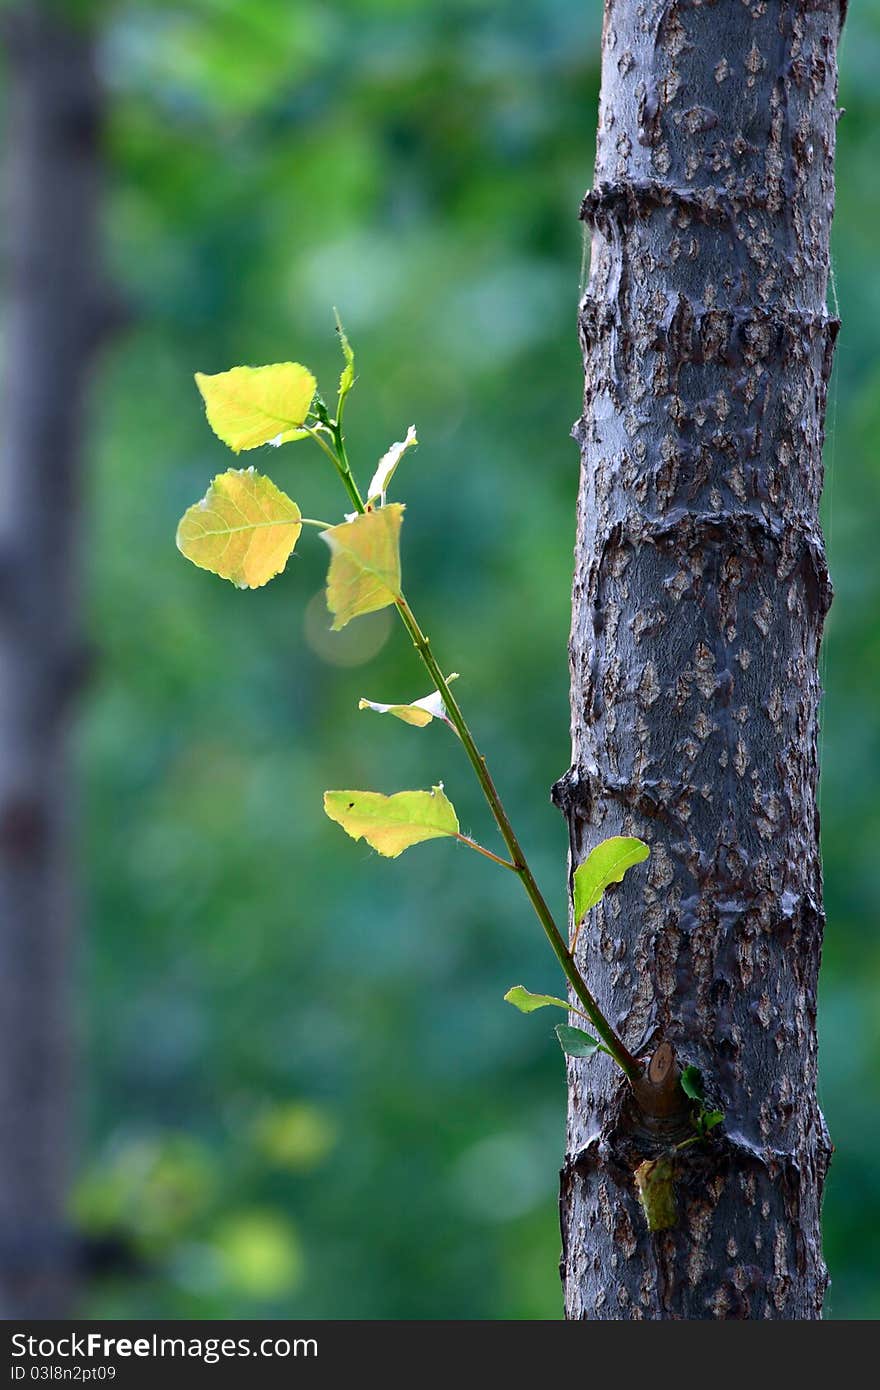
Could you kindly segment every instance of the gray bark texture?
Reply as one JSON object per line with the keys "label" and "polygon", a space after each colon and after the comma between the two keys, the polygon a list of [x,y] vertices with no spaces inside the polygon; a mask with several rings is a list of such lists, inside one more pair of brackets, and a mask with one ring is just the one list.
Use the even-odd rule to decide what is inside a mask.
{"label": "gray bark texture", "polygon": [[6,73],[6,157],[3,186],[3,353],[0,452],[0,1021],[0,1318],[62,1316],[67,1306],[74,1260],[65,1221],[71,1116],[70,938],[75,896],[70,866],[71,808],[68,738],[71,698],[82,677],[85,651],[79,630],[76,550],[80,506],[82,409],[93,352],[109,322],[107,296],[98,273],[99,138],[100,103],[90,38],[85,32],[66,28],[60,7],[32,4],[3,14],[2,31]]}
{"label": "gray bark texture", "polygon": [[[571,643],[573,765],[553,791],[570,825],[572,868],[604,837],[633,833],[649,842],[652,854],[590,916],[578,943],[578,963],[610,1019],[640,1058],[669,1043],[679,1063],[701,1067],[710,1101],[726,1113],[717,1137],[674,1151],[693,1131],[688,1113],[647,1114],[607,1057],[569,1061],[569,1136],[560,1192],[566,1313],[572,1319],[819,1319],[827,1280],[820,1244],[820,1199],[831,1148],[816,1096],[816,991],[823,925],[817,810],[818,648],[831,593],[819,523],[825,400],[837,323],[826,311],[836,118],[836,46],[844,13],[836,0],[606,0],[595,182],[581,211],[592,232],[591,277],[578,314],[585,369],[585,411],[575,430],[582,450]],[[676,1224],[650,1234],[632,1177],[639,1162],[673,1151]]]}

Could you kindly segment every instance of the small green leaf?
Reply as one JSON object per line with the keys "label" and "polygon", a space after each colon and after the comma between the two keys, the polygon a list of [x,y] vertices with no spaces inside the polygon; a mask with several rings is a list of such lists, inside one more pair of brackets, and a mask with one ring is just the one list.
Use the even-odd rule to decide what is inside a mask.
{"label": "small green leaf", "polygon": [[324,795],[324,809],[329,818],[337,822],[355,840],[364,839],[382,855],[392,858],[399,856],[406,848],[431,838],[454,837],[459,834],[459,823],[453,806],[444,793],[442,786],[436,786],[430,791],[405,791],[388,796],[374,792],[352,791],[327,791]]}
{"label": "small green leaf", "polygon": [[701,1116],[703,1132],[707,1133],[716,1126],[723,1122],[724,1116],[724,1112],[719,1110],[703,1111]]}
{"label": "small green leaf", "polygon": [[404,509],[403,504],[392,504],[355,517],[320,533],[332,551],[327,583],[327,602],[334,619],[333,630],[341,630],[352,618],[386,607],[401,597],[399,538]]}
{"label": "small green leaf", "polygon": [[556,1034],[563,1052],[572,1057],[591,1057],[598,1051],[607,1051],[600,1042],[581,1029],[564,1024],[558,1024],[555,1029]]}
{"label": "small green leaf", "polygon": [[354,353],[343,327],[338,311],[334,309],[335,320],[341,348],[346,364],[340,376],[338,394],[340,407],[355,381],[354,365]]}
{"label": "small green leaf", "polygon": [[527,1014],[547,1006],[556,1006],[568,1011],[570,1007],[567,1001],[552,996],[532,993],[523,986],[519,985],[511,988],[504,996],[504,1000],[522,1012]]}
{"label": "small green leaf", "polygon": [[[425,727],[435,719],[439,719],[448,722],[446,707],[438,691],[434,691],[429,695],[409,704],[387,704],[360,698],[358,705],[359,710],[368,709],[381,714],[390,714],[404,722],[416,727]],[[448,683],[458,678],[456,673],[451,673],[447,678]]]}
{"label": "small green leaf", "polygon": [[278,444],[302,437],[305,432],[300,428],[305,421],[316,390],[316,381],[311,372],[301,364],[289,362],[255,368],[240,366],[219,374],[209,375],[196,372],[195,379],[204,400],[209,423],[217,436],[236,453],[269,443]]}
{"label": "small green leaf", "polygon": [[176,540],[179,550],[196,565],[229,580],[241,588],[259,588],[283,570],[301,532],[300,508],[269,479],[251,469],[230,470],[214,478],[205,497],[187,511],[179,523]]}
{"label": "small green leaf", "polygon": [[677,1214],[674,1186],[674,1164],[666,1154],[655,1159],[643,1161],[635,1171],[634,1176],[640,1202],[645,1213],[649,1230],[655,1232],[676,1226]]}
{"label": "small green leaf", "polygon": [[638,838],[617,836],[603,841],[592,850],[584,862],[577,867],[574,876],[574,914],[575,926],[579,927],[586,913],[600,901],[609,884],[621,881],[629,867],[648,858],[650,848]]}
{"label": "small green leaf", "polygon": [[411,424],[404,440],[393,444],[380,460],[375,473],[371,481],[368,493],[368,500],[372,501],[384,496],[386,492],[390,481],[399,464],[404,453],[410,448],[418,444],[415,427]]}
{"label": "small green leaf", "polygon": [[700,1103],[704,1098],[704,1091],[702,1075],[699,1068],[690,1064],[683,1069],[680,1080],[681,1088],[689,1098]]}

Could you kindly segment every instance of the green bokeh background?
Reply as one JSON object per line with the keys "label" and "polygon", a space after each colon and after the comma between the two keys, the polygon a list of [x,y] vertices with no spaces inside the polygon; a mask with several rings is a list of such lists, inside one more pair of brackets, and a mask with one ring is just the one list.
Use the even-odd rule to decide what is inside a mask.
{"label": "green bokeh background", "polygon": [[[280,581],[243,594],[184,563],[172,544],[177,517],[230,458],[205,425],[191,373],[296,357],[330,384],[340,368],[330,306],[338,305],[358,354],[360,380],[349,404],[349,445],[362,478],[413,420],[422,445],[403,467],[406,586],[442,661],[462,672],[459,690],[553,906],[564,912],[566,835],[547,788],[568,765],[567,632],[578,452],[568,435],[583,389],[574,325],[583,247],[576,206],[592,175],[601,15],[599,0],[208,0],[107,7],[101,61],[111,96],[107,238],[114,274],[135,309],[135,324],[105,357],[93,391],[86,544],[89,626],[100,657],[78,726],[81,817],[83,1116],[76,1217],[91,1234],[122,1234],[136,1251],[137,1269],[92,1279],[81,1307],[90,1316],[558,1318],[556,1178],[564,1141],[564,1076],[550,1021],[521,1018],[500,1001],[512,982],[557,991],[555,964],[511,878],[454,844],[424,845],[394,864],[347,840],[320,813],[324,786],[447,786],[466,828],[494,843],[459,747],[440,726],[420,732],[357,712],[357,698],[411,699],[426,692],[414,655],[384,614],[331,637],[320,594],[327,555],[311,532]],[[880,3],[860,0],[844,34],[834,261],[843,328],[830,404],[826,520],[837,597],[826,632],[822,796],[828,924],[821,1002],[822,1101],[837,1145],[825,1206],[832,1318],[880,1316],[878,1149],[878,721],[880,575],[877,565],[880,275],[877,269]],[[308,442],[252,457],[314,517],[343,509],[329,465]]]}

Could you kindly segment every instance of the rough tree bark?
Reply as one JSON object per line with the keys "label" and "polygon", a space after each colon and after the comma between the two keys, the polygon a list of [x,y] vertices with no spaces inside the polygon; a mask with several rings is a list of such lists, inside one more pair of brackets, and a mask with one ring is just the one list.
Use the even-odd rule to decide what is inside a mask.
{"label": "rough tree bark", "polygon": [[65,1231],[66,1168],[70,1153],[70,937],[74,895],[70,872],[71,806],[68,748],[69,703],[82,674],[84,649],[78,623],[77,545],[83,401],[92,356],[113,315],[98,269],[99,144],[100,100],[89,34],[64,24],[62,6],[32,3],[2,16],[7,78],[4,216],[3,426],[0,441],[0,1054],[0,1316],[8,1319],[64,1314],[74,1258]]}
{"label": "rough tree bark", "polygon": [[568,1148],[561,1193],[566,1313],[573,1319],[819,1318],[827,1280],[820,1247],[819,1209],[830,1144],[816,1098],[816,988],[823,924],[817,814],[817,653],[830,591],[818,518],[825,397],[837,324],[825,311],[836,116],[836,44],[844,13],[835,0],[606,0],[596,179],[581,211],[592,232],[591,274],[579,317],[586,376],[584,416],[575,429],[582,451],[571,647],[573,764],[554,791],[569,820],[573,866],[606,835],[635,834],[651,843],[651,858],[593,913],[577,949],[591,988],[638,1056],[670,1042],[680,1063],[696,1063],[726,1120],[719,1138],[681,1150],[675,1159],[677,1224],[650,1235],[633,1186],[634,1167],[692,1133],[686,1115],[646,1115],[606,1058],[570,1062]]}

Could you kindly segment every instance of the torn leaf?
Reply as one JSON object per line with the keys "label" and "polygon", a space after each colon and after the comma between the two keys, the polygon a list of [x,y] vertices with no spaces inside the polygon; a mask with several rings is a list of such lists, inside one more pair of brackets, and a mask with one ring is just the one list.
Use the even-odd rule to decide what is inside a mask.
{"label": "torn leaf", "polygon": [[[358,704],[360,710],[368,709],[381,714],[389,713],[406,723],[418,727],[424,727],[435,719],[440,719],[449,724],[445,705],[439,692],[435,691],[427,696],[408,704],[388,704],[361,698]],[[450,682],[457,678],[457,673],[453,673],[446,679]]]}
{"label": "torn leaf", "polygon": [[399,464],[404,453],[410,448],[418,444],[415,426],[411,424],[404,440],[394,443],[380,460],[370,485],[368,493],[368,501],[372,501],[384,496],[386,492],[390,481]]}

